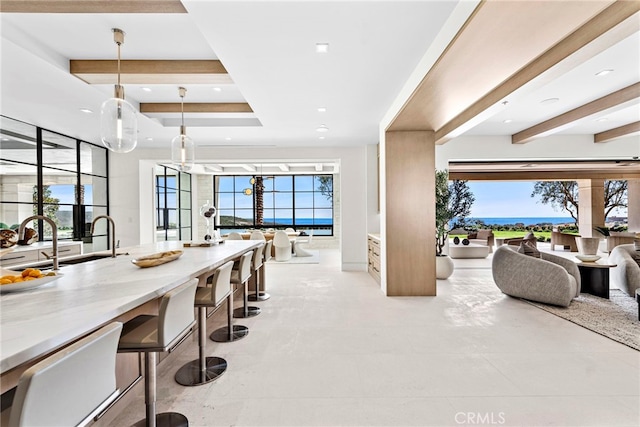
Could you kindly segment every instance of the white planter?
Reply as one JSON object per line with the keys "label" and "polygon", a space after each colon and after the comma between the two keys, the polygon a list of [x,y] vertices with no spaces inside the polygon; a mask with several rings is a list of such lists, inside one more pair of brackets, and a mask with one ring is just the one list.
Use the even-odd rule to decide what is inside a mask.
{"label": "white planter", "polygon": [[451,276],[454,270],[454,264],[450,257],[446,255],[436,256],[436,279],[446,279]]}
{"label": "white planter", "polygon": [[598,251],[598,247],[599,245],[600,239],[596,237],[576,237],[576,242],[579,254],[584,255],[596,255]]}

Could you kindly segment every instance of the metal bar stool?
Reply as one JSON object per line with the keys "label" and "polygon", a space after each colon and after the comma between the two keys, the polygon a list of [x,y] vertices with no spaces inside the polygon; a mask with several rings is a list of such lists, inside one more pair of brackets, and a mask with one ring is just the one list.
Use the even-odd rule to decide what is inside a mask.
{"label": "metal bar stool", "polygon": [[[240,261],[238,270],[232,270],[231,283],[243,286],[243,307],[236,308],[233,312],[233,317],[238,318],[243,318],[252,317],[258,315],[261,311],[259,307],[248,306],[248,282],[251,277],[252,259],[257,256],[262,257],[262,251],[265,245],[263,244],[257,248],[242,255]],[[260,255],[256,255],[259,251]]]}
{"label": "metal bar stool", "polygon": [[232,289],[230,281],[231,272],[233,267],[233,261],[229,261],[217,269],[209,271],[199,277],[199,285],[196,291],[194,306],[198,308],[198,336],[199,358],[184,365],[176,372],[175,379],[179,384],[186,386],[192,386],[205,384],[216,379],[226,371],[227,363],[225,359],[218,357],[209,357],[205,356],[206,346],[206,329],[207,307],[215,307],[214,312],[221,306],[225,299],[229,299],[229,304],[233,304]]}
{"label": "metal bar stool", "polygon": [[259,286],[256,282],[256,292],[248,296],[249,301],[264,301],[269,299],[271,295],[266,292],[266,276],[265,272],[266,262],[272,258],[271,254],[273,243],[272,239],[266,242],[265,248],[263,252],[263,262],[261,267],[259,270]]}
{"label": "metal bar stool", "polygon": [[170,412],[156,414],[156,352],[163,352],[170,351],[186,337],[195,324],[193,307],[198,279],[192,279],[165,294],[162,298],[158,315],[140,315],[130,320],[124,324],[122,335],[119,342],[118,352],[140,352],[145,353],[145,396],[146,418],[136,424],[144,425],[145,421],[147,427],[164,426],[188,426],[188,419],[180,413]]}
{"label": "metal bar stool", "polygon": [[[249,330],[246,326],[240,325],[233,325],[233,310],[234,306],[233,287],[231,284],[231,275],[233,271],[231,268],[229,271],[229,275],[225,275],[224,279],[220,278],[217,282],[221,286],[229,291],[227,306],[227,326],[217,329],[210,335],[210,339],[216,342],[231,342],[239,340],[248,335]],[[229,264],[233,267],[235,262],[229,260]]]}
{"label": "metal bar stool", "polygon": [[122,328],[122,323],[114,322],[46,358],[29,368],[21,375],[14,396],[9,419],[9,427],[28,426],[85,426],[117,397],[119,392],[116,388],[116,357],[118,341]]}

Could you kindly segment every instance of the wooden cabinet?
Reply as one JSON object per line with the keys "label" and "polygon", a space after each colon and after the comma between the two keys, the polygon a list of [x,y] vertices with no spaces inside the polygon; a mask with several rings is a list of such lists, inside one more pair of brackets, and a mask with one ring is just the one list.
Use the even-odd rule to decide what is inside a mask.
{"label": "wooden cabinet", "polygon": [[380,266],[380,239],[378,235],[372,234],[368,234],[368,272],[377,282],[379,284],[381,283]]}

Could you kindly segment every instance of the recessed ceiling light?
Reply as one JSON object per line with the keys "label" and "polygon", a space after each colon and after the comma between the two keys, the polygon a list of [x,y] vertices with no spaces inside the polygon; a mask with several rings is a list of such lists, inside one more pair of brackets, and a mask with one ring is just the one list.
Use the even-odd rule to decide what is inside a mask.
{"label": "recessed ceiling light", "polygon": [[328,132],[329,130],[329,129],[326,125],[322,124],[315,130],[318,132]]}
{"label": "recessed ceiling light", "polygon": [[605,69],[601,71],[600,71],[594,75],[598,76],[603,76],[608,74],[614,71],[613,69]]}
{"label": "recessed ceiling light", "polygon": [[220,87],[214,87],[213,90],[217,92],[221,92],[222,90],[222,88]]}
{"label": "recessed ceiling light", "polygon": [[329,43],[316,43],[316,52],[319,53],[328,53],[329,47]]}
{"label": "recessed ceiling light", "polygon": [[148,141],[153,141],[153,138],[151,137],[146,137],[145,140]]}
{"label": "recessed ceiling light", "polygon": [[326,107],[318,107],[317,110],[319,112],[325,112],[327,111]]}
{"label": "recessed ceiling light", "polygon": [[4,141],[8,141],[11,139],[4,137],[2,137],[1,140]]}
{"label": "recessed ceiling light", "polygon": [[151,88],[147,87],[141,87],[141,91],[142,90],[146,92],[150,92],[152,91]]}
{"label": "recessed ceiling light", "polygon": [[84,113],[91,114],[94,112],[90,109],[86,108],[80,108],[80,111]]}
{"label": "recessed ceiling light", "polygon": [[541,104],[546,105],[555,103],[559,101],[559,98],[549,98],[544,100],[543,101],[542,99]]}
{"label": "recessed ceiling light", "polygon": [[595,121],[599,122],[604,122],[608,121],[608,118],[604,117],[602,118],[600,118]]}
{"label": "recessed ceiling light", "polygon": [[228,141],[229,141],[233,139],[230,137],[225,137],[225,140]]}
{"label": "recessed ceiling light", "polygon": [[510,119],[506,119],[502,122],[505,123],[510,123],[514,120]]}

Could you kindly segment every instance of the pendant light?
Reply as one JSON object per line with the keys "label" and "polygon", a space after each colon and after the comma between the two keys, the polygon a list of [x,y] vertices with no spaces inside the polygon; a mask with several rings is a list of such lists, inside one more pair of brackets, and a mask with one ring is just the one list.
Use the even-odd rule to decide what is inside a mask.
{"label": "pendant light", "polygon": [[107,100],[102,104],[101,111],[101,138],[102,142],[109,150],[119,153],[126,153],[131,151],[137,146],[137,122],[136,111],[132,105],[125,100],[124,91],[124,87],[120,83],[120,47],[124,42],[124,31],[113,27],[114,40],[118,48],[117,73],[117,82],[114,97]]}
{"label": "pendant light", "polygon": [[172,161],[177,167],[181,171],[185,172],[191,170],[193,166],[195,158],[194,147],[194,142],[190,137],[186,135],[186,128],[184,124],[184,97],[186,94],[186,89],[183,87],[179,87],[179,94],[181,98],[181,119],[180,134],[173,138],[171,145],[172,157]]}

